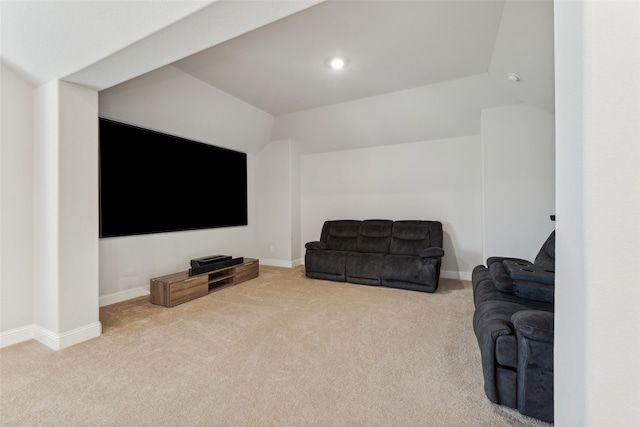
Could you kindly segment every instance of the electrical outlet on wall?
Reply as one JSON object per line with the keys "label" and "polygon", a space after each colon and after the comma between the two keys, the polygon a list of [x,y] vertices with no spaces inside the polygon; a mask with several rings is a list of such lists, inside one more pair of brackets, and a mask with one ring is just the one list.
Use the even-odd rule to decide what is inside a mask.
{"label": "electrical outlet on wall", "polygon": [[270,253],[274,253],[275,251],[275,246],[271,245],[269,248]]}

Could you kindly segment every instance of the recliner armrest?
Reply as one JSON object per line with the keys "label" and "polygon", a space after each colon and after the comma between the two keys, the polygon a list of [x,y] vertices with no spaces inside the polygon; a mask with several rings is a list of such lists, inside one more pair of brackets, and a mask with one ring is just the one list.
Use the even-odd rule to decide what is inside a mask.
{"label": "recliner armrest", "polygon": [[305,248],[311,250],[326,250],[328,249],[328,245],[324,242],[318,241],[312,241],[305,244]]}
{"label": "recliner armrest", "polygon": [[555,273],[553,269],[541,267],[530,263],[512,260],[505,260],[502,264],[506,271],[513,280],[518,280],[539,283],[550,285],[554,285]]}
{"label": "recliner armrest", "polygon": [[443,249],[439,247],[430,247],[422,250],[421,251],[419,255],[422,258],[439,258],[443,257],[445,253]]}
{"label": "recliner armrest", "polygon": [[491,274],[493,281],[497,289],[503,292],[508,292],[513,293],[515,289],[513,281],[505,269],[501,262],[494,262],[489,265],[489,270]]}
{"label": "recliner armrest", "polygon": [[488,267],[495,263],[501,263],[504,261],[512,261],[526,263],[531,264],[531,262],[527,260],[523,259],[507,257],[503,257],[493,256],[495,257],[491,257],[487,258],[486,265]]}
{"label": "recliner armrest", "polygon": [[[505,267],[504,263],[493,262],[489,268],[494,284],[499,291],[515,294],[519,297],[529,300],[553,303],[554,299],[554,282],[553,273],[546,272],[538,275],[529,273],[525,276],[520,274],[512,275]],[[522,280],[522,277],[527,277],[527,280]]]}
{"label": "recliner armrest", "polygon": [[522,414],[540,419],[552,423],[554,419],[554,350],[554,339],[553,326],[554,314],[550,312],[531,310],[523,310],[512,315],[511,319],[516,331],[518,343],[517,390],[517,408]]}
{"label": "recliner armrest", "polygon": [[524,310],[515,313],[512,315],[511,320],[518,334],[525,338],[531,339],[532,340],[553,343],[554,337],[554,313],[538,310]]}

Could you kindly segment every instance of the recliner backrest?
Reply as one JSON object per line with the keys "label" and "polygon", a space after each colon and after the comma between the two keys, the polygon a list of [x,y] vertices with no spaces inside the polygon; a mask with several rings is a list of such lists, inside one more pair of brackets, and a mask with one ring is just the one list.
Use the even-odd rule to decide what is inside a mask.
{"label": "recliner backrest", "polygon": [[534,261],[534,265],[535,265],[549,271],[555,271],[555,229],[549,236],[542,246],[536,257]]}
{"label": "recliner backrest", "polygon": [[428,247],[442,247],[442,223],[435,221],[402,220],[404,221],[395,221],[393,225],[390,249],[390,254],[409,255],[419,255],[420,251]]}
{"label": "recliner backrest", "polygon": [[358,239],[358,251],[365,253],[389,253],[393,221],[389,220],[365,220],[361,222]]}
{"label": "recliner backrest", "polygon": [[321,241],[327,243],[329,250],[358,251],[358,239],[361,221],[355,220],[333,220],[324,222],[321,234]]}

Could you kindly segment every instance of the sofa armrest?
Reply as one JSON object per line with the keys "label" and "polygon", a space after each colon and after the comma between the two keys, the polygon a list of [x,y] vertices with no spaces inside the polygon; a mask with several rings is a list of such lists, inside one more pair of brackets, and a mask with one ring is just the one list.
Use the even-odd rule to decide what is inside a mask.
{"label": "sofa armrest", "polygon": [[[543,272],[541,274],[529,273],[526,275],[512,274],[504,265],[514,261],[510,260],[503,263],[494,262],[490,265],[489,270],[494,284],[499,291],[515,294],[519,297],[529,300],[553,303],[554,299],[554,290],[553,273]],[[528,280],[521,280],[524,276]],[[533,264],[529,264],[533,269]]]}
{"label": "sofa armrest", "polygon": [[513,281],[505,269],[501,262],[494,262],[489,265],[489,270],[491,274],[492,279],[497,289],[503,292],[507,292],[514,293],[514,285]]}
{"label": "sofa armrest", "polygon": [[305,244],[305,248],[311,250],[326,250],[328,249],[328,245],[324,242],[318,241],[312,241]]}
{"label": "sofa armrest", "polygon": [[525,310],[514,313],[511,319],[518,335],[531,340],[552,343],[554,339],[554,313],[538,310]]}
{"label": "sofa armrest", "polygon": [[522,414],[553,423],[554,419],[554,358],[553,313],[533,310],[524,310],[512,315],[512,321],[514,325],[518,342],[517,394],[517,408]]}
{"label": "sofa armrest", "polygon": [[502,264],[506,271],[513,280],[518,280],[539,283],[549,285],[554,285],[555,273],[554,269],[549,269],[529,263],[511,260],[505,260]]}
{"label": "sofa armrest", "polygon": [[495,257],[491,257],[487,258],[486,265],[488,267],[495,263],[500,263],[500,264],[504,261],[511,261],[520,262],[524,263],[531,264],[531,262],[527,260],[517,258],[503,257],[499,257],[493,256]]}
{"label": "sofa armrest", "polygon": [[443,257],[445,253],[443,249],[439,247],[429,247],[422,250],[421,251],[419,255],[422,258],[441,258]]}

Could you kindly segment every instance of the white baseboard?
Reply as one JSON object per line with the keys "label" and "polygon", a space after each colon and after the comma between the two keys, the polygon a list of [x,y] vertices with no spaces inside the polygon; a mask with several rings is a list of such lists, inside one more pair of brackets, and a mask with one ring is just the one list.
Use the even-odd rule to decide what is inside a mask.
{"label": "white baseboard", "polygon": [[105,306],[124,301],[142,296],[149,295],[150,293],[148,288],[144,287],[140,287],[126,290],[114,293],[105,295],[99,297],[99,307]]}
{"label": "white baseboard", "polygon": [[59,350],[79,343],[100,336],[102,332],[102,326],[100,322],[95,322],[76,329],[59,334],[53,332],[47,329],[35,324],[0,333],[0,348],[6,347],[33,339],[41,343],[54,350]]}
{"label": "white baseboard", "polygon": [[269,259],[260,259],[259,261],[261,265],[271,266],[278,267],[293,268],[293,265],[294,266],[292,261],[275,260]]}
{"label": "white baseboard", "polygon": [[51,348],[54,350],[59,350],[79,343],[100,336],[102,332],[102,326],[100,322],[94,322],[94,323],[59,334],[54,333],[46,329],[36,325],[34,327],[34,339]]}
{"label": "white baseboard", "polygon": [[471,272],[453,271],[441,270],[440,275],[441,278],[451,279],[458,280],[462,280],[471,281]]}
{"label": "white baseboard", "polygon": [[8,347],[9,346],[33,339],[34,339],[34,325],[31,325],[17,328],[4,332],[0,333],[0,348]]}

